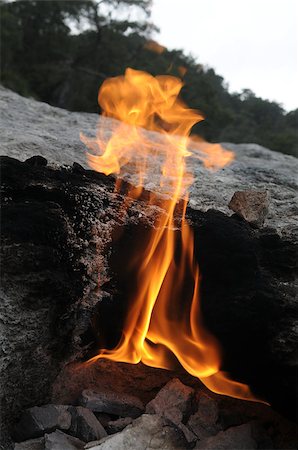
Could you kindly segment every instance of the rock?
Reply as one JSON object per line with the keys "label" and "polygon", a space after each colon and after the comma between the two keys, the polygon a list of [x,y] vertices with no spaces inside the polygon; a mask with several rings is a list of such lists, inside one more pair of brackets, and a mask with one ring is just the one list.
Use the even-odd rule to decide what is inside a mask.
{"label": "rock", "polygon": [[133,419],[130,417],[124,417],[126,418],[121,418],[117,420],[111,421],[108,422],[107,426],[107,430],[109,434],[113,434],[123,430],[124,428],[132,423]]}
{"label": "rock", "polygon": [[93,447],[91,442],[85,448],[96,450],[131,450],[150,449],[161,450],[184,449],[187,445],[183,437],[175,428],[171,427],[165,423],[164,419],[157,415],[149,415],[145,414],[133,421],[133,423],[127,426],[122,432],[111,435],[99,442],[94,443]]}
{"label": "rock", "polygon": [[[118,278],[137,245],[136,235],[142,238],[145,227],[150,228],[157,209],[153,206],[144,212],[141,202],[133,202],[127,216],[119,218],[119,210],[124,198],[114,192],[114,179],[89,171],[79,175],[66,168],[35,167],[7,157],[1,157],[2,202],[1,253],[2,270],[0,311],[4,325],[1,329],[3,354],[0,361],[1,380],[3,384],[0,416],[7,430],[18,417],[19,411],[30,406],[49,402],[53,384],[65,361],[75,354],[79,360],[87,347],[94,352],[99,346],[98,329],[112,343],[117,343],[122,330],[123,306],[127,300],[124,287],[132,282],[135,274],[122,278],[120,287]],[[280,233],[271,228],[253,229],[244,221],[240,221],[216,211],[203,212],[187,208],[187,218],[195,235],[195,255],[202,273],[201,294],[202,309],[206,325],[223,346],[225,367],[235,379],[241,379],[267,399],[275,408],[288,414],[295,410],[297,320],[295,296],[297,282],[296,275],[296,238],[289,229]],[[83,370],[73,370],[72,365],[66,368],[59,378],[64,380],[59,389],[55,389],[54,403],[72,403],[83,389],[109,389],[112,379],[115,390],[143,396],[144,401],[151,400],[154,392],[173,375],[165,371],[105,361],[100,362]],[[116,229],[121,231],[123,237],[117,241],[113,238]]]}
{"label": "rock", "polygon": [[144,407],[141,401],[137,398],[131,395],[123,394],[118,393],[113,391],[109,391],[97,392],[89,390],[84,390],[81,395],[78,401],[79,401],[80,405],[84,406],[96,412],[100,412],[117,415],[123,417],[130,417],[135,418],[142,414]]}
{"label": "rock", "polygon": [[258,448],[257,444],[252,435],[252,430],[250,424],[244,424],[239,426],[227,429],[229,430],[219,432],[216,436],[209,437],[198,442],[195,449],[210,450],[228,450],[235,449],[240,450],[245,449],[250,450]]}
{"label": "rock", "polygon": [[15,427],[14,436],[16,441],[23,441],[28,439],[42,436],[46,432],[50,432],[58,428],[65,430],[69,430],[71,425],[71,416],[67,409],[67,407],[63,405],[52,405],[50,404],[39,407],[35,407],[25,410],[22,414],[20,420]]}
{"label": "rock", "polygon": [[172,407],[163,411],[162,415],[169,420],[174,424],[177,425],[183,421],[183,413],[178,407],[174,406],[175,407]]}
{"label": "rock", "polygon": [[[1,264],[0,311],[2,323],[0,334],[2,352],[0,359],[0,376],[2,384],[0,395],[0,435],[4,445],[8,446],[8,431],[18,419],[21,411],[31,406],[49,403],[53,383],[65,362],[75,355],[78,360],[82,355],[84,346],[95,342],[91,326],[97,316],[98,305],[105,296],[111,298],[111,291],[107,294],[101,287],[108,279],[108,256],[113,230],[123,222],[119,215],[119,209],[124,197],[114,192],[114,179],[90,171],[82,175],[76,174],[66,168],[56,170],[50,167],[35,167],[10,158],[1,157],[1,187],[3,191],[1,206]],[[140,207],[130,209],[129,221],[140,220]],[[97,188],[88,188],[90,181]],[[157,211],[153,207],[152,216]],[[61,403],[59,398],[55,403]]]}
{"label": "rock", "polygon": [[76,173],[84,173],[85,171],[84,167],[80,164],[76,162],[73,162],[72,167],[73,172]]}
{"label": "rock", "polygon": [[259,227],[263,225],[268,214],[269,202],[269,198],[268,191],[262,191],[249,190],[245,191],[239,191],[235,192],[228,206],[232,210],[238,215],[254,226]]}
{"label": "rock", "polygon": [[168,410],[174,407],[181,412],[183,417],[187,416],[191,412],[192,403],[194,395],[194,389],[184,385],[179,379],[175,378],[169,382],[162,388],[154,399],[147,404],[146,409],[146,413],[153,414],[158,414],[162,415]]}
{"label": "rock", "polygon": [[84,449],[84,447],[85,443],[78,439],[72,436],[70,436],[64,433],[59,430],[56,431],[50,434],[46,434],[45,437],[45,445],[44,449],[47,450],[80,450]]}
{"label": "rock", "polygon": [[[79,139],[79,130],[89,135],[95,134],[97,115],[72,113],[26,98],[0,87],[0,101],[2,107],[0,153],[24,159],[39,154],[50,162],[47,167],[36,167],[4,156],[1,161],[2,204],[1,255],[2,269],[0,313],[2,317],[0,375],[3,386],[0,399],[1,437],[6,446],[8,432],[22,409],[49,402],[53,384],[66,361],[79,360],[89,348],[91,353],[99,348],[98,324],[102,318],[100,332],[103,336],[112,329],[115,334],[110,340],[114,345],[121,332],[124,293],[117,284],[118,274],[111,269],[112,254],[116,251],[115,230],[126,237],[142,226],[150,226],[158,209],[154,206],[145,212],[143,202],[133,202],[128,215],[118,218],[123,197],[114,192],[114,179],[88,171],[80,174],[70,168],[56,166],[76,161],[86,168],[85,148]],[[196,254],[203,275],[201,286],[202,309],[207,327],[217,336],[224,350],[224,366],[234,379],[242,379],[277,409],[291,415],[296,406],[295,393],[297,362],[297,317],[295,295],[297,291],[297,159],[271,151],[255,144],[223,144],[235,152],[235,162],[218,172],[208,172],[194,155],[187,158],[187,164],[194,169],[194,182],[191,189],[187,218],[195,232]],[[245,221],[236,220],[227,206],[234,192],[249,189],[270,192],[270,206],[266,228],[252,230]],[[110,376],[102,373],[93,381],[76,378],[77,386],[68,379],[62,396],[67,397],[90,383],[95,391],[103,379],[108,387]],[[144,380],[135,380],[131,373],[139,369],[129,369],[124,365],[123,373],[129,372],[129,392],[142,391]],[[157,169],[150,162],[150,171],[145,188],[158,191]],[[117,124],[114,120],[100,117],[105,133],[110,134]],[[127,168],[123,179],[135,182],[136,176]],[[101,314],[104,309],[111,312],[115,327]],[[146,135],[159,143],[163,143],[163,137],[150,132]],[[150,395],[150,378],[144,393],[147,402]],[[163,374],[159,384],[154,383],[154,390],[165,381],[167,376]],[[124,391],[128,383],[124,380],[117,382]],[[123,268],[127,265],[127,255],[119,262]],[[194,144],[189,141],[190,152]]]}
{"label": "rock", "polygon": [[[228,203],[235,191],[241,191],[252,189],[257,191],[268,190],[270,194],[270,211],[268,217],[268,225],[283,233],[296,226],[298,213],[296,196],[297,190],[297,183],[298,161],[295,157],[272,151],[254,143],[245,143],[241,144],[225,143],[221,145],[235,153],[235,160],[220,172],[205,170],[197,156],[197,143],[190,141],[188,148],[194,155],[187,158],[188,165],[194,172],[194,181],[191,188],[190,201],[190,207],[204,211],[215,209],[229,215]],[[93,114],[72,112],[57,108],[30,98],[26,98],[0,86],[1,118],[1,132],[0,154],[24,160],[37,154],[44,156],[51,163],[72,165],[75,160],[84,167],[88,168],[85,153],[86,149],[79,136],[80,131],[89,136],[96,136],[97,121],[99,121],[106,135],[110,136],[118,121]],[[145,186],[147,190],[160,189],[157,171],[153,166]],[[157,143],[164,142],[164,138],[157,133],[143,132]],[[123,177],[132,182],[137,179],[137,175],[127,170]]]}
{"label": "rock", "polygon": [[43,167],[47,166],[48,161],[47,160],[47,159],[42,156],[38,155],[35,155],[25,160],[26,163],[32,166],[37,167]]}
{"label": "rock", "polygon": [[194,389],[184,385],[178,378],[174,378],[163,387],[152,401],[147,404],[146,409],[146,413],[153,414],[157,414],[161,415],[178,428],[183,434],[186,440],[189,444],[193,444],[198,438],[184,425],[183,420],[190,414],[194,397]]}
{"label": "rock", "polygon": [[197,436],[182,422],[183,420],[183,414],[177,407],[173,407],[164,411],[163,416],[168,421],[179,429],[183,434],[186,440],[190,445],[194,444],[197,439]]}
{"label": "rock", "polygon": [[86,444],[84,448],[84,449],[88,449],[95,448],[106,440],[106,438],[103,438],[103,439],[95,441],[92,441]]}
{"label": "rock", "polygon": [[27,440],[19,443],[16,443],[14,447],[14,450],[44,450],[45,446],[45,440],[43,436],[42,437],[34,439]]}
{"label": "rock", "polygon": [[101,439],[107,435],[106,431],[90,409],[85,408],[80,406],[78,407],[69,407],[68,410],[71,415],[71,426],[69,430],[69,433],[74,436],[85,442],[87,442]]}
{"label": "rock", "polygon": [[213,399],[205,395],[201,395],[198,405],[198,409],[196,413],[190,416],[187,425],[192,431],[200,440],[207,437],[217,434],[221,429],[219,424],[217,423],[219,414],[217,402]]}

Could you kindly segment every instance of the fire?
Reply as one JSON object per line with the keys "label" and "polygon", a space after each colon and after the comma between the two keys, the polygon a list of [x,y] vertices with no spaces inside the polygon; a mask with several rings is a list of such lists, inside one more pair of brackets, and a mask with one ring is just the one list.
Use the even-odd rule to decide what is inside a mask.
{"label": "fire", "polygon": [[[198,378],[212,391],[243,399],[256,400],[246,385],[231,380],[221,370],[221,352],[219,343],[204,327],[200,306],[200,272],[194,257],[194,239],[192,231],[184,217],[188,199],[188,190],[193,180],[186,167],[186,158],[192,154],[187,149],[191,127],[203,118],[198,112],[187,108],[178,96],[183,84],[180,79],[170,76],[152,76],[147,73],[127,68],[125,75],[106,80],[101,87],[98,99],[104,115],[119,120],[112,135],[107,137],[100,126],[95,140],[82,135],[81,139],[89,147],[88,160],[91,169],[108,174],[114,173],[121,176],[128,166],[138,177],[138,185],[129,194],[130,198],[138,198],[146,181],[153,175],[159,178],[160,192],[151,194],[149,203],[154,204],[162,198],[162,212],[157,219],[143,251],[136,255],[133,263],[138,269],[135,294],[125,321],[121,340],[114,349],[100,349],[99,354],[90,361],[103,358],[135,364],[141,361],[150,366],[162,368],[171,368],[174,356],[189,373]],[[206,167],[219,168],[233,160],[233,154],[219,146],[215,147],[202,143],[195,144],[194,155],[202,160]],[[182,309],[180,303],[183,291],[190,293]],[[176,205],[182,200],[184,205],[178,218]],[[187,273],[190,280],[185,291],[185,278]],[[126,201],[127,208],[131,200]]]}

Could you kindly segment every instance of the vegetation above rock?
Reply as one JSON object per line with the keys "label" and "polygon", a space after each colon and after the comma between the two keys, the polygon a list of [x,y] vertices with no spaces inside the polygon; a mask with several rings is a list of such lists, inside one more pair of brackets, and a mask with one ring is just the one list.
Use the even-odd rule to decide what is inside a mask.
{"label": "vegetation above rock", "polygon": [[[298,109],[286,113],[278,103],[259,98],[248,88],[239,93],[230,93],[226,81],[211,68],[203,66],[180,50],[168,50],[151,42],[150,35],[155,26],[149,22],[151,0],[130,0],[26,1],[22,0],[10,2],[2,0],[0,4],[1,10],[1,77],[3,85],[25,96],[30,96],[56,106],[75,111],[98,112],[99,108],[97,102],[97,93],[100,86],[107,77],[115,76],[123,73],[126,67],[148,71],[154,75],[167,74],[183,77],[185,85],[182,91],[183,98],[190,107],[198,109],[203,113],[206,119],[195,127],[193,131],[211,141],[240,142],[254,142],[274,150],[298,156]],[[129,17],[138,17],[134,21]]]}

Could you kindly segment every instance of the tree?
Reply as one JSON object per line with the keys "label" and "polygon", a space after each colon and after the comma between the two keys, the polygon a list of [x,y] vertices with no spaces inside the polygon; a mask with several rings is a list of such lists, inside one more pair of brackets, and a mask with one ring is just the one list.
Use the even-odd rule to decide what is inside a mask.
{"label": "tree", "polygon": [[104,79],[124,73],[127,67],[147,71],[154,75],[167,74],[182,77],[185,84],[180,94],[189,107],[200,110],[206,118],[195,127],[193,131],[211,141],[254,142],[285,153],[298,154],[298,109],[286,114],[279,104],[258,97],[248,88],[239,93],[230,93],[224,79],[211,68],[200,64],[190,56],[185,55],[181,50],[168,50],[160,46],[148,45],[148,38],[153,27],[149,21],[151,0],[61,0],[29,1],[21,0],[10,2],[0,0],[1,10],[1,38],[2,84],[24,95],[30,95],[54,105],[71,110],[94,112],[99,110],[97,103],[97,92]]}

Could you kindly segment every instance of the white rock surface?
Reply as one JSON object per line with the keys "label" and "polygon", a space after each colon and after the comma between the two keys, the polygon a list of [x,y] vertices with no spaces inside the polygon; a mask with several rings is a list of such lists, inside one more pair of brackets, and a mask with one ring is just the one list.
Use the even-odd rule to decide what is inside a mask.
{"label": "white rock surface", "polygon": [[152,415],[144,414],[133,422],[132,424],[127,426],[123,431],[104,438],[100,441],[94,442],[94,447],[91,443],[87,444],[85,448],[96,450],[153,450],[170,450],[186,448],[184,440],[176,430],[166,424],[163,418],[157,415]]}
{"label": "white rock surface", "polygon": [[[226,143],[222,145],[235,152],[235,160],[227,167],[217,172],[207,171],[197,158],[188,157],[188,163],[194,174],[194,181],[191,189],[190,204],[193,208],[199,208],[203,210],[215,208],[231,216],[228,204],[235,191],[251,189],[262,190],[268,190],[271,197],[267,225],[274,227],[285,233],[297,223],[298,214],[297,199],[297,186],[298,160],[294,157],[271,151],[256,144],[230,144]],[[80,140],[80,131],[89,136],[95,136],[97,123],[99,119],[106,135],[110,135],[117,122],[103,117],[98,118],[97,114],[69,112],[32,99],[22,97],[15,93],[0,86],[1,130],[0,154],[14,157],[23,160],[37,154],[42,155],[47,158],[50,163],[71,164],[75,161],[87,167],[84,144]],[[157,188],[156,168],[152,167],[146,188],[150,190]],[[159,142],[163,139],[157,133],[145,133],[154,142]],[[123,176],[133,182],[137,180],[133,174],[127,173]]]}

